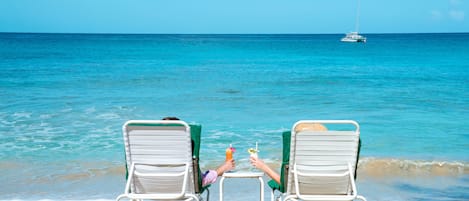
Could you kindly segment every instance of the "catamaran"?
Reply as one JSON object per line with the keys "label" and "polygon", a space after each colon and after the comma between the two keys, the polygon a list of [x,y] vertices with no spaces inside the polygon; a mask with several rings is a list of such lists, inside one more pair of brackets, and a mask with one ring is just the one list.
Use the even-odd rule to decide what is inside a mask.
{"label": "catamaran", "polygon": [[366,37],[362,36],[358,34],[359,22],[359,8],[360,4],[359,0],[357,0],[357,11],[356,20],[355,29],[356,31],[345,34],[347,35],[340,40],[343,42],[366,42]]}
{"label": "catamaran", "polygon": [[342,42],[366,42],[366,37],[359,35],[358,32],[349,32],[351,33],[347,33],[346,36],[341,39]]}

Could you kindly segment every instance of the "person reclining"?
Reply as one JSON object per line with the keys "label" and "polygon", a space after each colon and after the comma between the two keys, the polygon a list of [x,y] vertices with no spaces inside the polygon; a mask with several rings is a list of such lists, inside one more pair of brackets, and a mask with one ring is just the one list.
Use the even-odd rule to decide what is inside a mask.
{"label": "person reclining", "polygon": [[[262,171],[278,184],[280,184],[280,175],[269,167],[269,166],[265,164],[263,160],[257,157],[252,156],[251,155],[250,160],[251,165],[258,169]],[[312,124],[310,123],[304,123],[296,126],[295,131],[298,132],[307,130],[314,131],[327,131],[327,129],[324,125],[317,123]]]}
{"label": "person reclining", "polygon": [[[202,175],[202,186],[206,186],[210,184],[215,183],[218,177],[219,176],[223,175],[224,172],[229,171],[235,169],[235,161],[234,159],[223,162],[221,165],[220,165],[214,170],[209,170],[205,171]],[[175,117],[165,117],[161,120],[180,120],[179,118]],[[194,143],[193,141],[192,144]]]}

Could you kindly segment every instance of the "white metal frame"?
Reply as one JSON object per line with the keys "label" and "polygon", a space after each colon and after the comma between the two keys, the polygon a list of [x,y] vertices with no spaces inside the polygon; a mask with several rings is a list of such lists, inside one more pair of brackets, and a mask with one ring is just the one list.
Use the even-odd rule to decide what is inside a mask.
{"label": "white metal frame", "polygon": [[[193,200],[200,201],[200,196],[186,192],[187,183],[189,178],[190,170],[189,168],[191,167],[189,163],[179,164],[157,164],[137,163],[131,162],[129,174],[124,193],[120,195],[116,198],[116,201],[126,198],[132,200],[152,199],[165,200],[184,200],[186,201]],[[145,177],[179,177],[184,176],[183,182],[180,193],[160,193],[156,194],[152,193],[145,193],[141,194],[132,192],[133,188],[133,184],[134,176]],[[128,125],[133,123],[140,124],[173,124],[175,123],[185,127],[185,131],[190,133],[190,126],[186,122],[177,120],[129,120],[122,126],[124,138],[126,145],[128,140],[126,134],[126,129]],[[184,166],[185,170],[181,172],[177,173],[142,173],[135,170],[136,165],[163,166]],[[129,160],[131,160],[131,156],[129,155],[125,157]]]}
{"label": "white metal frame", "polygon": [[[168,200],[181,199],[189,196],[188,200],[192,199],[199,200],[197,196],[191,194],[187,194],[186,191],[187,182],[189,175],[189,167],[190,167],[188,163],[184,164],[152,164],[132,163],[129,174],[129,178],[126,184],[125,190],[124,194],[122,194],[115,200],[119,200],[124,198],[133,199],[164,199]],[[135,176],[133,175],[141,177],[179,177],[184,176],[183,182],[180,193],[168,193],[164,194],[160,193],[156,194],[143,194],[133,193],[131,190],[131,185]],[[135,165],[142,165],[163,166],[167,165],[176,166],[185,166],[185,170],[181,172],[172,174],[166,173],[141,173],[135,170]]]}
{"label": "white metal frame", "polygon": [[[297,170],[297,167],[295,162],[293,172],[295,180],[295,194],[297,195],[289,195],[292,197],[299,198],[303,200],[311,200],[316,201],[314,200],[335,201],[343,201],[352,200],[356,198],[357,196],[356,186],[354,181],[352,167],[350,163],[348,163],[348,171],[345,172],[340,174],[311,174],[303,173]],[[300,194],[299,189],[299,185],[298,176],[313,177],[343,177],[348,175],[349,177],[349,181],[351,185],[352,189],[352,194],[350,194],[350,190],[348,194],[348,195],[339,196],[331,195],[304,195]],[[288,195],[284,200],[288,200]]]}
{"label": "white metal frame", "polygon": [[263,178],[264,173],[262,172],[227,172],[223,174],[219,182],[219,197],[220,195],[219,201],[223,201],[224,182],[225,178],[256,178],[259,180],[260,184],[260,200],[263,201],[264,201],[264,182],[262,176]]}

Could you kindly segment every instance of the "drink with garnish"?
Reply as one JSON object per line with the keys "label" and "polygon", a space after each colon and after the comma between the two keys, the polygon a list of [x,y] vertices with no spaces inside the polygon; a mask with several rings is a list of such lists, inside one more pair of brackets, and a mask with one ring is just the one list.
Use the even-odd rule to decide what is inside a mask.
{"label": "drink with garnish", "polygon": [[231,161],[233,159],[233,155],[235,151],[235,148],[231,146],[233,145],[231,143],[230,146],[226,149],[225,154],[226,152],[226,161]]}
{"label": "drink with garnish", "polygon": [[[256,147],[254,148],[250,148],[247,150],[250,155],[250,157],[256,158],[257,160],[258,156],[258,152],[259,152],[258,148],[258,144],[256,141]],[[252,172],[252,167],[250,168],[251,170]]]}

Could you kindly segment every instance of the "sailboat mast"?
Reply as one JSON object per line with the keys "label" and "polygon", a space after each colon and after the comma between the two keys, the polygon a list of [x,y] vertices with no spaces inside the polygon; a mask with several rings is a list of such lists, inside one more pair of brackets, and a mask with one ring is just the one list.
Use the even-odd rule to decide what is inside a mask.
{"label": "sailboat mast", "polygon": [[355,30],[358,34],[359,28],[359,21],[360,5],[360,0],[357,0],[357,8],[356,21]]}

